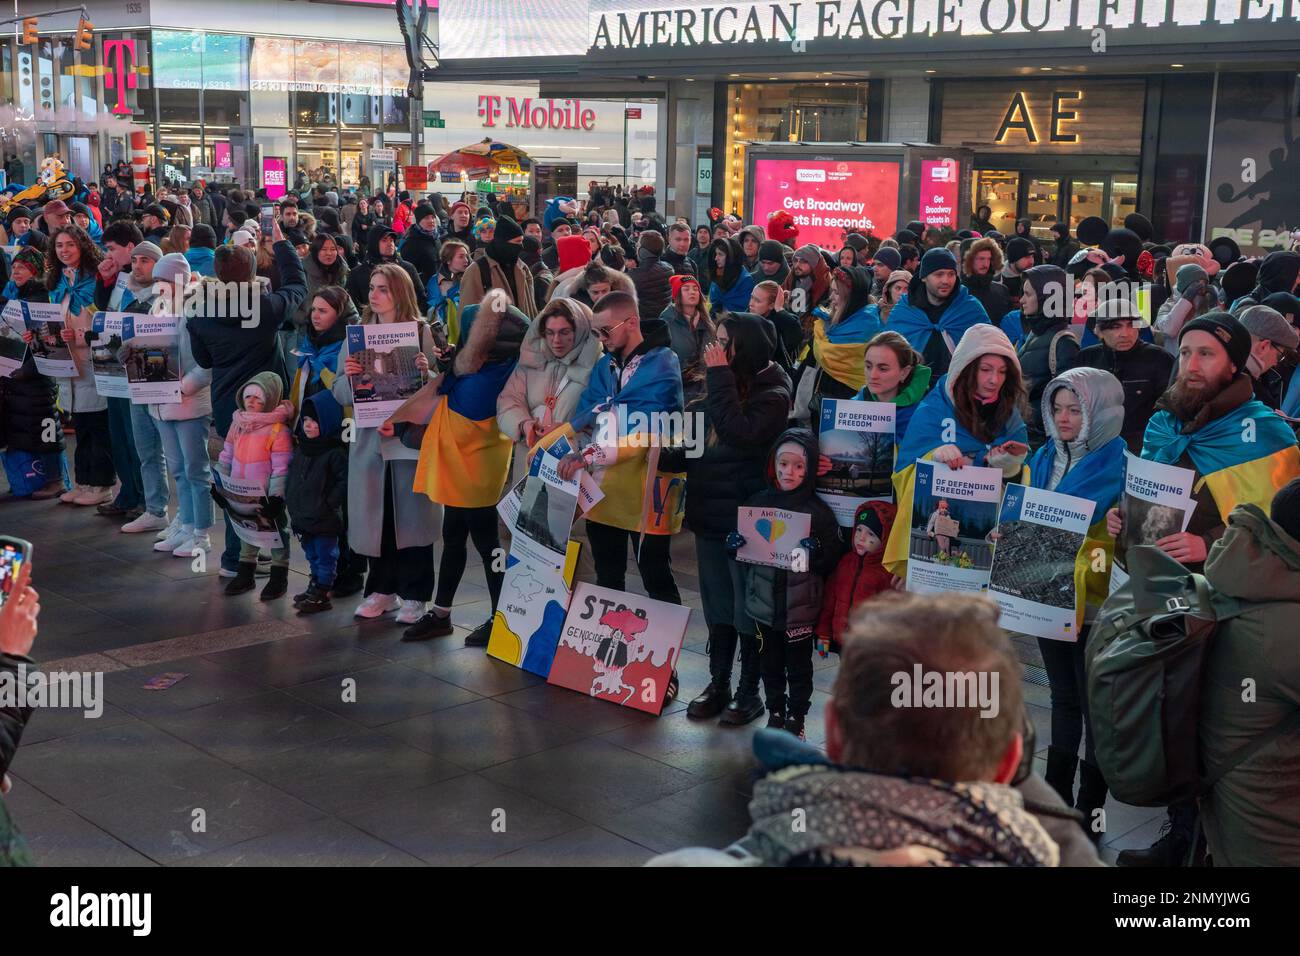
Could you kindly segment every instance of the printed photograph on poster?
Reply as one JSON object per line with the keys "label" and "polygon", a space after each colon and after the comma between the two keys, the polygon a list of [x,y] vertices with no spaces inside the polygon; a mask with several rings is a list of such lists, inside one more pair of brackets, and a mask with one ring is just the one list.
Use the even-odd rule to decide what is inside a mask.
{"label": "printed photograph on poster", "polygon": [[127,313],[123,315],[121,334],[123,345],[120,355],[125,370],[131,401],[137,404],[172,404],[181,402],[178,320],[176,316],[158,316]]}
{"label": "printed photograph on poster", "polygon": [[547,682],[623,706],[659,715],[664,704],[668,684],[680,654],[690,615],[690,608],[580,582],[573,593]]}
{"label": "printed photograph on poster", "polygon": [[78,371],[67,343],[63,341],[62,334],[65,324],[65,307],[61,305],[21,302],[25,327],[34,334],[30,347],[38,371],[45,375],[53,377],[76,377]]}
{"label": "printed photograph on poster", "polygon": [[513,530],[519,515],[523,491],[527,481],[527,476],[521,479],[511,488],[505,494],[498,503],[497,508],[498,515],[507,528]]}
{"label": "printed photograph on poster", "polygon": [[512,538],[512,551],[517,550],[538,565],[557,570],[562,566],[578,501],[578,478],[564,480],[558,472],[559,459],[548,453],[534,455],[521,497],[519,513]]}
{"label": "printed photograph on poster", "polygon": [[746,541],[736,554],[736,559],[748,563],[770,566],[789,570],[793,567],[794,555],[801,541],[810,536],[811,514],[806,512],[795,512],[769,508],[741,506],[738,510],[737,531]]}
{"label": "printed photograph on poster", "polygon": [[98,312],[93,315],[92,327],[93,337],[90,344],[91,354],[96,390],[102,397],[129,398],[130,394],[126,370],[118,355],[123,345],[122,324],[127,312]]}
{"label": "printed photograph on poster", "polygon": [[1011,483],[1006,488],[993,537],[994,549],[988,592],[1002,610],[1001,624],[1006,629],[1042,638],[1069,641],[1077,640],[1075,571],[1079,553],[1084,545],[1094,505],[1090,500]]}
{"label": "printed photograph on poster", "polygon": [[571,541],[568,545],[563,569],[558,572],[523,561],[513,551],[508,557],[499,600],[487,649],[489,655],[545,678],[549,674],[571,596],[573,578],[581,545]]}
{"label": "printed photograph on poster", "polygon": [[266,494],[266,483],[221,475],[219,485],[213,485],[227,504],[226,511],[230,518],[232,527],[241,540],[262,548],[277,548],[283,546],[276,525],[262,514],[261,500]]}
{"label": "printed photograph on poster", "polygon": [[1191,489],[1196,478],[1193,470],[1149,461],[1125,452],[1125,490],[1120,506],[1123,519],[1122,544],[1124,549],[1141,545],[1153,545],[1162,538],[1185,531],[1195,507]]}
{"label": "printed photograph on poster", "polygon": [[896,406],[892,403],[884,403],[850,400],[822,399],[819,441],[820,452],[831,460],[831,471],[817,477],[817,493],[834,513],[840,527],[851,527],[857,507],[867,499],[892,499],[892,475],[894,464]]}
{"label": "printed photograph on poster", "polygon": [[0,323],[0,377],[9,377],[22,366],[29,349],[22,335],[25,330],[20,301],[12,301],[4,307],[3,319]]}
{"label": "printed photograph on poster", "polygon": [[358,427],[378,427],[420,389],[424,380],[415,360],[420,351],[419,325],[414,322],[401,322],[383,325],[351,325],[347,327],[348,356],[362,366],[361,374],[350,376],[353,393],[355,419]]}
{"label": "printed photograph on poster", "polygon": [[993,548],[989,534],[995,530],[1002,477],[1000,469],[971,467],[954,470],[939,462],[917,460],[915,473],[907,581],[908,590],[923,592],[948,591],[983,591],[988,584]]}

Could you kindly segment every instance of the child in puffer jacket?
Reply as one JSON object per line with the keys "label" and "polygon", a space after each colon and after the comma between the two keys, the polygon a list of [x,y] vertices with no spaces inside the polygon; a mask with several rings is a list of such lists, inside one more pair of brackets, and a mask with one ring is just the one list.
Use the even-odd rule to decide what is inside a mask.
{"label": "child in puffer jacket", "polygon": [[891,591],[893,587],[893,576],[882,564],[883,552],[896,516],[896,506],[888,501],[864,501],[855,512],[852,535],[852,549],[843,555],[827,583],[816,631],[818,652],[824,657],[830,651],[840,654],[842,641],[851,615],[856,608],[879,594]]}
{"label": "child in puffer jacket", "polygon": [[[221,453],[217,471],[218,483],[224,487],[229,477],[258,483],[262,489],[261,513],[274,523],[282,545],[273,549],[270,577],[260,594],[261,601],[275,599],[286,594],[289,559],[289,551],[284,496],[293,449],[291,428],[294,412],[292,403],[282,400],[283,382],[274,372],[261,372],[251,378],[239,391],[236,410]],[[238,572],[228,583],[224,593],[230,597],[253,589],[258,546],[245,541],[241,543]],[[214,496],[223,507],[224,499]]]}
{"label": "child in puffer jacket", "polygon": [[[810,708],[813,686],[812,660],[814,629],[821,613],[824,579],[837,565],[842,549],[838,525],[828,506],[814,492],[819,451],[817,438],[807,429],[795,428],[786,430],[775,442],[766,468],[769,487],[745,501],[745,506],[811,513],[809,536],[798,543],[803,555],[796,555],[795,566],[803,565],[803,570],[787,570],[759,564],[744,563],[745,609],[756,625],[769,728],[785,729],[798,738],[805,739],[805,718]],[[732,556],[746,541],[738,532],[732,532],[725,543]]]}
{"label": "child in puffer jacket", "polygon": [[331,592],[334,588],[340,551],[339,544],[344,532],[343,514],[347,499],[348,453],[341,437],[342,409],[329,390],[323,390],[304,400],[301,415],[295,431],[296,450],[289,471],[286,497],[293,532],[297,535],[311,569],[311,579],[306,591],[293,597],[299,614],[309,614],[332,609]]}

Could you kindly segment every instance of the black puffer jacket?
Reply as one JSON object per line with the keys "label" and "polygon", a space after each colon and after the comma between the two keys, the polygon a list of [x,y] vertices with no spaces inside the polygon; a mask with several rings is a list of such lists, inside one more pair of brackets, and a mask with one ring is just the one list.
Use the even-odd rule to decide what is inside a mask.
{"label": "black puffer jacket", "polygon": [[985,275],[963,275],[961,281],[969,290],[971,294],[984,308],[992,323],[999,327],[1005,315],[1012,310],[1013,303],[1010,291],[1003,283],[995,281],[993,273]]}
{"label": "black puffer jacket", "polygon": [[419,311],[423,316],[428,310],[426,288],[414,266],[402,258],[400,251],[391,258],[384,258],[379,251],[379,243],[387,235],[397,236],[389,226],[377,225],[369,229],[365,261],[359,264],[348,276],[346,288],[358,310],[362,311],[368,304],[370,276],[374,266],[383,263],[397,264],[406,271],[414,286]]}
{"label": "black puffer jacket", "polygon": [[1021,370],[1028,395],[1030,414],[1026,421],[1030,446],[1036,449],[1046,441],[1041,409],[1041,398],[1043,390],[1055,375],[1072,367],[1079,350],[1078,342],[1069,331],[1071,282],[1065,272],[1057,266],[1044,265],[1033,267],[1024,273],[1025,281],[1030,284],[1038,299],[1038,312],[1031,316],[1021,316],[1028,334],[1018,348]]}
{"label": "black puffer jacket", "polygon": [[[64,449],[63,429],[54,427],[54,442],[44,442],[45,424],[57,418],[55,409],[58,396],[58,387],[55,380],[40,373],[36,368],[32,352],[28,348],[22,365],[9,377],[0,378],[0,448],[38,455],[58,453]],[[33,302],[48,302],[48,293],[43,284],[35,280],[19,289],[18,300]],[[10,300],[0,296],[0,309]]]}
{"label": "black puffer jacket", "polygon": [[426,288],[430,278],[436,274],[441,264],[439,254],[441,243],[437,236],[422,232],[418,226],[413,224],[407,231],[401,246],[401,257],[414,267],[420,278],[420,285]]}
{"label": "black puffer jacket", "polygon": [[1155,410],[1156,402],[1169,386],[1174,366],[1174,357],[1158,346],[1139,340],[1130,351],[1118,352],[1101,343],[1082,350],[1075,356],[1074,367],[1098,368],[1113,373],[1124,388],[1124,420],[1121,433],[1129,450],[1135,455],[1140,454],[1146,427]]}
{"label": "black puffer jacket", "polygon": [[645,249],[640,249],[637,254],[637,265],[628,272],[635,286],[641,320],[657,318],[672,301],[670,279],[674,273],[672,266],[662,261],[660,257]]}
{"label": "black puffer jacket", "polygon": [[341,409],[329,391],[322,391],[304,400],[303,415],[313,417],[321,426],[321,434],[314,440],[298,433],[286,483],[285,502],[293,531],[302,534],[338,536],[344,533],[343,511],[347,498],[348,453],[339,433],[342,415]]}
{"label": "black puffer jacket", "polygon": [[[817,438],[807,429],[795,428],[784,431],[773,443],[767,460],[765,480],[768,487],[743,503],[747,506],[811,513],[810,536],[818,545],[808,556],[809,570],[801,572],[783,570],[763,565],[743,564],[746,612],[758,623],[772,630],[802,631],[810,633],[819,618],[825,578],[835,567],[842,553],[842,546],[837,522],[829,507],[814,493],[819,450]],[[805,478],[799,488],[789,492],[780,491],[776,485],[775,461],[778,449],[789,441],[803,446],[806,459]]]}
{"label": "black puffer jacket", "polygon": [[[687,411],[703,413],[705,444],[702,456],[685,460],[689,492],[686,497],[686,521],[696,535],[719,540],[736,528],[737,507],[765,488],[764,467],[774,439],[785,430],[792,399],[790,380],[778,365],[771,361],[772,347],[768,322],[752,314],[734,313],[725,324],[734,346],[730,365],[706,369],[706,391]],[[749,380],[743,396],[739,382]]]}

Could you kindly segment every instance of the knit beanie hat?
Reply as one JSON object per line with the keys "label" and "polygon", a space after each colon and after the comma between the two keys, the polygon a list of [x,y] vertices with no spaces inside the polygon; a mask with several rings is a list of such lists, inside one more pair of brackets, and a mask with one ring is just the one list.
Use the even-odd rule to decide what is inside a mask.
{"label": "knit beanie hat", "polygon": [[1271,504],[1270,518],[1287,534],[1300,542],[1300,477],[1291,481],[1276,493]]}
{"label": "knit beanie hat", "polygon": [[29,245],[21,247],[13,257],[13,264],[22,263],[32,270],[38,279],[44,276],[46,269],[46,255],[35,247]]}
{"label": "knit beanie hat", "polygon": [[1013,263],[1027,256],[1033,256],[1035,253],[1035,247],[1031,241],[1021,236],[1015,236],[1006,243],[1006,257],[1009,262]]}
{"label": "knit beanie hat", "polygon": [[864,503],[857,508],[854,519],[854,527],[861,526],[866,526],[879,538],[883,537],[884,529],[879,515],[875,509],[871,507],[869,503]]}
{"label": "knit beanie hat", "polygon": [[948,270],[957,271],[957,262],[955,256],[945,248],[937,247],[927,251],[922,258],[919,270],[919,277],[923,279],[937,271]]}
{"label": "knit beanie hat", "polygon": [[436,221],[436,213],[433,206],[423,201],[415,207],[413,215],[413,221],[417,224],[421,223],[426,217],[434,217]]}
{"label": "knit beanie hat", "polygon": [[6,216],[6,225],[11,227],[16,220],[21,219],[31,220],[33,216],[31,209],[25,206],[19,205],[11,208]]}
{"label": "knit beanie hat", "polygon": [[887,265],[891,271],[901,268],[902,260],[900,252],[894,247],[882,247],[877,250],[873,259],[873,264],[881,265],[879,264]]}
{"label": "knit beanie hat", "polygon": [[1252,347],[1250,332],[1235,318],[1227,312],[1217,311],[1200,316],[1185,324],[1179,335],[1179,343],[1190,331],[1200,331],[1207,332],[1215,337],[1225,349],[1230,360],[1239,372],[1244,370]]}
{"label": "knit beanie hat", "polygon": [[1180,297],[1185,297],[1189,289],[1198,282],[1208,281],[1208,275],[1205,269],[1194,263],[1187,263],[1179,267],[1176,273],[1175,286]]}
{"label": "knit beanie hat", "polygon": [[182,253],[171,253],[163,256],[155,263],[152,274],[153,281],[158,281],[175,283],[183,285],[187,283],[192,271],[190,263]]}
{"label": "knit beanie hat", "polygon": [[784,255],[785,247],[778,241],[769,239],[761,242],[758,257],[759,262],[767,262],[784,263]]}
{"label": "knit beanie hat", "polygon": [[812,244],[805,244],[797,249],[794,254],[794,259],[805,262],[810,266],[815,268],[817,263],[821,258],[820,252],[816,246]]}

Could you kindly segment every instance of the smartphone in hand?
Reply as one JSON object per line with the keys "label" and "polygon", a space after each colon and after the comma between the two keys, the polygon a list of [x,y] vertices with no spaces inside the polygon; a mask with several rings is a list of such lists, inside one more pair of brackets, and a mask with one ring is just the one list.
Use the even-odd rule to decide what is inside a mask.
{"label": "smartphone in hand", "polygon": [[275,207],[272,205],[262,205],[259,220],[260,229],[263,236],[268,238],[272,237],[275,217]]}
{"label": "smartphone in hand", "polygon": [[8,536],[0,536],[0,607],[8,600],[15,586],[21,569],[24,563],[30,562],[32,553],[32,544],[24,539]]}

